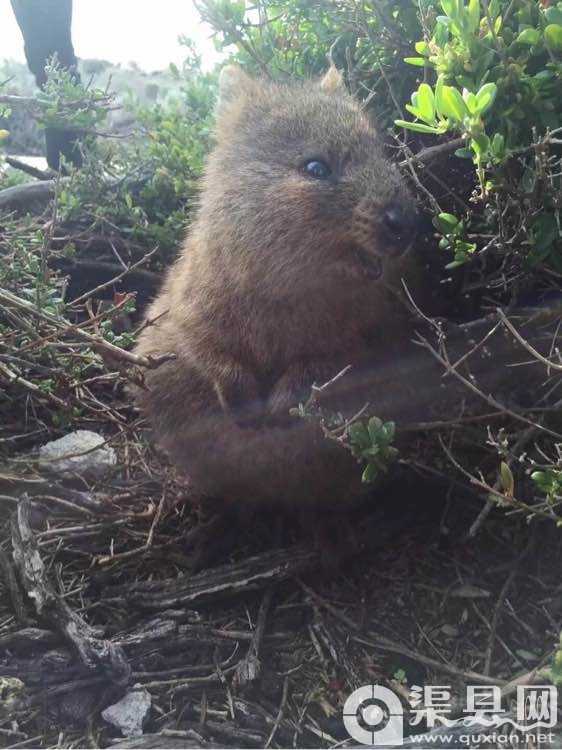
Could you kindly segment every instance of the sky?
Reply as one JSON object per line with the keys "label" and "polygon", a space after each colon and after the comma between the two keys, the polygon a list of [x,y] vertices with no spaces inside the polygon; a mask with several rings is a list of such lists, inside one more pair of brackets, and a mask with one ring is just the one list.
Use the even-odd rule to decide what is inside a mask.
{"label": "sky", "polygon": [[[204,67],[209,68],[221,58],[214,48],[209,29],[202,24],[191,0],[81,0],[74,0],[72,34],[76,57],[104,59],[114,63],[126,64],[133,60],[142,68],[148,71],[166,68],[170,62],[181,63],[185,55],[177,41],[178,35],[184,34],[194,40],[203,58]],[[13,16],[9,0],[0,0],[0,59],[10,58],[25,62],[21,33]]]}

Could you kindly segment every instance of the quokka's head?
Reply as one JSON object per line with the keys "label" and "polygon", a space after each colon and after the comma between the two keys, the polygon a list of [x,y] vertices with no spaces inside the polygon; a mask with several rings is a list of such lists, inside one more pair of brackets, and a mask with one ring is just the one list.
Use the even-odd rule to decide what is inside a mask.
{"label": "quokka's head", "polygon": [[202,213],[219,246],[228,234],[230,254],[235,255],[238,275],[261,265],[262,280],[272,287],[287,288],[298,273],[305,272],[308,279],[312,276],[306,267],[315,266],[319,285],[328,273],[356,284],[376,282],[411,245],[419,223],[414,201],[396,167],[385,157],[381,140],[365,112],[344,87],[341,75],[332,67],[322,79],[298,84],[280,84],[261,79],[251,79],[236,66],[228,66],[221,72],[217,110],[216,147],[210,158],[203,190]]}

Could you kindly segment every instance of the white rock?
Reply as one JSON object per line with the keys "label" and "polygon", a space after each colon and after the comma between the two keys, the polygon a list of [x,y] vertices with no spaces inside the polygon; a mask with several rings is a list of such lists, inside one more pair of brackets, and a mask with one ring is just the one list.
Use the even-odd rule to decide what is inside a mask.
{"label": "white rock", "polygon": [[120,730],[124,736],[129,737],[141,736],[143,723],[151,705],[151,696],[149,692],[140,686],[134,686],[121,700],[103,710],[102,715],[103,719]]}
{"label": "white rock", "polygon": [[94,432],[87,430],[76,430],[39,448],[40,468],[56,474],[68,475],[75,474],[92,479],[96,479],[103,475],[108,469],[116,464],[117,459],[115,451],[109,446],[104,444],[105,438]]}

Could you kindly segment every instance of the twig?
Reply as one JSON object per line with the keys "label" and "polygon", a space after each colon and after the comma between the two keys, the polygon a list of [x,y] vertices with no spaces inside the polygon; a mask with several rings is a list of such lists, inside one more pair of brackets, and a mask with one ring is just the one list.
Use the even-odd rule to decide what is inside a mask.
{"label": "twig", "polygon": [[497,308],[496,311],[501,321],[510,332],[523,347],[536,359],[545,365],[549,370],[553,370],[557,372],[562,372],[562,364],[556,364],[542,355],[525,339],[520,334],[507,317],[501,308]]}
{"label": "twig", "polygon": [[[496,498],[489,497],[473,523],[472,522],[467,535],[468,538],[474,538],[477,534],[488,516],[497,503]],[[536,433],[536,428],[533,426],[526,429],[516,442],[511,452],[513,458],[506,462],[510,469],[513,460],[517,460],[518,454],[523,447]],[[501,478],[500,476],[494,485],[494,490],[499,491],[501,487]]]}
{"label": "twig", "polygon": [[78,338],[89,343],[92,347],[113,357],[124,361],[130,364],[151,369],[157,367],[164,362],[177,358],[175,354],[170,353],[162,355],[152,355],[146,356],[138,355],[116,346],[76,326],[61,320],[55,316],[40,309],[31,303],[18,297],[7,290],[0,288],[0,301],[26,312],[37,318],[56,326],[64,333],[72,333]]}
{"label": "twig", "polygon": [[60,409],[67,410],[68,404],[49,391],[42,390],[41,388],[20,375],[9,368],[0,361],[0,376],[3,376],[11,384],[17,385],[18,384],[22,386],[27,390],[39,398],[43,398],[49,401]]}
{"label": "twig", "polygon": [[269,748],[271,743],[273,740],[283,718],[284,713],[287,702],[288,696],[288,683],[289,685],[288,677],[285,677],[283,685],[283,691],[278,713],[275,720],[273,727],[268,737],[264,746],[265,749]]}
{"label": "twig", "polygon": [[400,654],[426,665],[432,668],[463,679],[467,682],[474,682],[478,684],[495,685],[503,686],[505,681],[497,677],[493,677],[468,670],[466,671],[454,666],[426,656],[401,645],[379,635],[373,635],[371,638],[355,635],[351,637],[355,642],[385,651]]}
{"label": "twig", "polygon": [[126,267],[124,270],[108,281],[97,286],[68,303],[68,306],[74,306],[79,304],[89,298],[96,295],[104,289],[118,282],[128,274],[144,264],[160,249],[156,247],[143,256],[142,258],[131,265]]}
{"label": "twig", "polygon": [[530,507],[513,496],[507,498],[505,493],[489,485],[481,479],[479,479],[466,470],[455,458],[440,436],[439,441],[443,450],[452,464],[469,480],[471,484],[496,498],[503,504],[507,504],[512,505],[530,514],[535,515],[552,522],[559,520],[554,513],[548,513],[535,506]]}
{"label": "twig", "polygon": [[475,385],[467,378],[460,373],[441,355],[435,350],[423,336],[419,335],[417,343],[430,352],[435,359],[441,363],[448,373],[452,374],[456,378],[468,389],[495,409],[501,411],[505,414],[510,416],[518,421],[522,422],[560,440],[562,439],[562,435],[557,432],[537,423],[514,411],[498,401],[491,395],[486,395]]}
{"label": "twig", "polygon": [[453,150],[460,148],[465,144],[465,139],[461,137],[444,142],[435,146],[427,147],[398,163],[401,168],[415,162],[422,164],[426,164],[438,158],[443,154],[446,154]]}
{"label": "twig", "polygon": [[498,596],[490,625],[490,633],[487,644],[485,662],[483,670],[485,675],[490,675],[494,647],[494,643],[503,605],[507,595],[519,570],[519,564],[528,551],[527,546],[522,553],[518,556],[506,579]]}
{"label": "twig", "polygon": [[97,564],[101,566],[137,556],[146,552],[152,547],[155,530],[161,519],[166,500],[166,489],[162,493],[161,497],[149,530],[145,544],[139,547],[121,553],[101,556],[96,559]]}
{"label": "twig", "polygon": [[259,678],[261,671],[261,665],[259,657],[259,653],[263,639],[266,625],[267,614],[271,604],[272,596],[272,588],[267,588],[263,595],[258,614],[256,626],[247,654],[237,665],[233,680],[236,685],[242,686],[254,681]]}

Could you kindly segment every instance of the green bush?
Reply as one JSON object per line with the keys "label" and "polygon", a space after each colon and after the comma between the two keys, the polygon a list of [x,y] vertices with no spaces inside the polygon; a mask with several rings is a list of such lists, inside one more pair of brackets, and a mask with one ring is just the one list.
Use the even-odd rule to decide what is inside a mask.
{"label": "green bush", "polygon": [[[215,96],[216,75],[201,72],[200,59],[193,54],[187,40],[189,54],[181,71],[174,66],[172,71],[178,81],[178,94],[149,108],[131,97],[126,106],[136,124],[136,129],[129,137],[103,138],[103,130],[106,116],[114,101],[105,94],[87,92],[87,103],[98,101],[93,113],[83,106],[83,121],[76,126],[84,136],[84,167],[73,171],[60,195],[61,216],[67,220],[74,219],[86,212],[95,220],[110,221],[121,228],[138,246],[140,252],[155,246],[159,248],[156,261],[167,262],[176,252],[187,222],[190,204],[197,192],[197,183],[210,145],[211,117]],[[58,92],[58,102],[68,100],[67,94],[56,79],[51,82],[52,90]],[[42,122],[50,125],[55,114],[49,108]],[[66,121],[68,126],[73,124],[72,118]],[[91,122],[84,123],[86,116],[91,118]],[[79,100],[75,93],[71,102]]]}
{"label": "green bush", "polygon": [[[26,103],[28,117],[32,117],[43,127],[70,127],[79,138],[85,163],[81,169],[66,165],[67,175],[55,178],[55,199],[49,211],[37,216],[3,215],[0,242],[0,361],[2,380],[9,385],[0,406],[2,422],[18,419],[30,397],[37,399],[34,406],[36,418],[55,429],[67,428],[83,414],[80,381],[99,377],[102,392],[105,375],[97,339],[121,350],[131,349],[135,341],[135,329],[124,319],[135,312],[135,295],[114,294],[111,303],[103,305],[85,295],[77,306],[65,296],[66,278],[55,270],[63,259],[97,260],[95,252],[113,258],[114,240],[119,242],[121,262],[130,264],[144,260],[160,269],[175,255],[189,218],[190,206],[210,143],[210,120],[215,97],[215,75],[201,72],[200,62],[188,45],[187,58],[182,70],[174,69],[177,93],[149,108],[131,98],[127,105],[135,126],[128,137],[110,130],[107,117],[117,104],[110,90],[80,85],[65,71],[51,64],[46,88]],[[11,173],[0,174],[1,188],[15,183]],[[93,237],[94,250],[89,249]]]}
{"label": "green bush", "polygon": [[464,215],[449,217],[456,229],[444,228],[450,212],[433,203],[429,205],[451,267],[474,261],[468,275],[477,278],[479,286],[501,291],[496,277],[482,279],[482,264],[503,269],[501,292],[510,292],[512,281],[523,272],[545,269],[562,274],[562,251],[558,197],[562,186],[559,170],[555,166],[562,112],[560,92],[562,57],[562,4],[543,4],[530,0],[513,3],[506,0],[472,0],[465,6],[463,0],[368,1],[359,5],[351,1],[309,3],[304,0],[288,0],[260,8],[259,14],[246,12],[244,3],[206,0],[200,4],[203,15],[217,31],[218,46],[235,45],[238,60],[252,70],[279,77],[315,75],[326,68],[328,56],[347,76],[349,87],[373,109],[383,130],[394,124],[430,145],[429,136],[461,136],[465,142],[456,152],[459,159],[471,159],[475,164],[476,192],[465,197],[454,183],[448,184],[456,204],[465,204]]}

